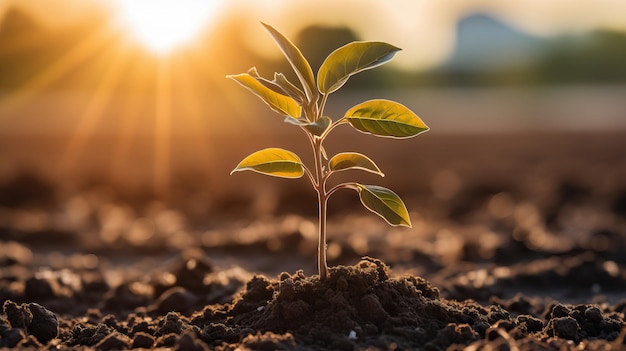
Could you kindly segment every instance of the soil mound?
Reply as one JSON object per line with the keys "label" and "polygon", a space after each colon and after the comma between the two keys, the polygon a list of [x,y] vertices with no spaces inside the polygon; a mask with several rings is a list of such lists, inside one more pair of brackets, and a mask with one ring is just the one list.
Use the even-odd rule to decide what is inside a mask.
{"label": "soil mound", "polygon": [[[466,343],[481,337],[489,325],[500,319],[510,319],[508,313],[495,306],[492,311],[470,302],[463,304],[445,300],[440,297],[438,289],[434,288],[424,279],[407,275],[391,279],[388,267],[378,259],[366,258],[355,266],[341,266],[332,268],[328,279],[320,281],[318,276],[307,277],[300,271],[292,275],[284,273],[279,277],[279,281],[270,281],[260,278],[253,279],[227,312],[228,324],[244,329],[252,329],[264,332],[282,333],[291,332],[302,343],[330,349],[353,349],[358,345],[375,345],[384,349],[393,344],[402,349],[429,346],[443,348],[455,342]],[[457,325],[450,330],[444,329],[450,324]],[[439,335],[442,330],[446,330],[447,336]]]}
{"label": "soil mound", "polygon": [[[226,303],[215,302],[198,305],[198,301],[206,301],[206,296],[215,295],[225,296],[233,289],[231,280],[212,281],[211,288],[191,288],[187,279],[180,279],[154,302],[155,296],[146,298],[146,303],[129,312],[110,312],[106,304],[112,298],[124,299],[125,289],[110,288],[108,299],[100,302],[103,309],[92,308],[84,313],[57,314],[36,303],[19,304],[6,299],[0,319],[0,347],[12,349],[35,348],[73,349],[84,346],[96,350],[111,350],[169,348],[176,350],[381,350],[460,350],[469,346],[475,349],[564,350],[584,349],[595,350],[621,350],[626,346],[625,302],[614,305],[569,305],[557,303],[541,308],[541,304],[521,296],[508,300],[495,299],[487,307],[472,300],[456,301],[442,297],[438,289],[422,278],[410,275],[392,276],[388,267],[380,260],[366,257],[356,265],[332,267],[328,278],[322,281],[316,276],[305,276],[301,270],[293,274],[281,273],[276,280],[255,275]],[[209,278],[216,271],[200,265]],[[192,272],[199,265],[185,265]],[[129,286],[132,282],[124,282],[121,286]]]}

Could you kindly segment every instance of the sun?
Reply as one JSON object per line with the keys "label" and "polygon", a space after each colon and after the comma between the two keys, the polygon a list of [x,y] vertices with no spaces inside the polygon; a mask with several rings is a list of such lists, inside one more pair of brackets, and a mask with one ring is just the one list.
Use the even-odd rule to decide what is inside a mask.
{"label": "sun", "polygon": [[165,54],[192,41],[217,15],[222,1],[216,0],[113,0],[119,15],[119,23],[129,31],[133,37],[153,52],[159,54]]}

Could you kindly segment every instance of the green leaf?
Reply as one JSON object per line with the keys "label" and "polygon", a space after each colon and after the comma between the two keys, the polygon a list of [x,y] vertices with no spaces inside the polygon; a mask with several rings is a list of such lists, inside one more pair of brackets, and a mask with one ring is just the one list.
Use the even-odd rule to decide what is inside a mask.
{"label": "green leaf", "polygon": [[430,129],[424,123],[416,114],[406,107],[396,102],[380,99],[375,100],[370,100],[355,106],[346,112],[345,117],[348,122],[356,129],[362,132],[384,137],[401,138],[406,138],[415,136]]}
{"label": "green leaf", "polygon": [[299,126],[303,126],[310,123],[306,118],[296,118],[289,116],[287,116],[284,121],[286,123],[287,123]]}
{"label": "green leaf", "polygon": [[369,158],[363,154],[352,152],[348,152],[344,153],[340,153],[332,157],[329,162],[329,166],[332,171],[339,171],[351,169],[358,169],[367,171],[384,177],[384,175],[377,165]]}
{"label": "green leaf", "polygon": [[287,94],[286,93],[282,87],[274,82],[264,78],[258,74],[256,67],[253,67],[249,69],[247,73],[254,78],[260,83],[266,87],[279,94],[283,95]]}
{"label": "green leaf", "polygon": [[301,106],[292,98],[267,87],[266,85],[262,83],[256,78],[248,73],[244,73],[242,74],[226,76],[236,81],[240,84],[248,89],[264,101],[271,109],[280,114],[298,118],[301,114]]}
{"label": "green leaf", "polygon": [[262,23],[262,24],[269,32],[291,65],[302,84],[307,97],[308,97],[309,101],[317,101],[317,91],[315,88],[315,80],[310,65],[299,49],[289,40],[274,28],[269,25]]}
{"label": "green leaf", "polygon": [[290,82],[280,73],[275,73],[273,82],[260,76],[257,71],[256,67],[253,67],[246,72],[262,84],[275,92],[283,95],[287,95],[295,100],[300,104],[305,100],[305,94],[301,91]]}
{"label": "green leaf", "polygon": [[318,120],[314,122],[310,122],[304,118],[297,119],[292,117],[286,117],[284,122],[295,125],[300,126],[306,129],[310,133],[315,136],[319,137],[328,129],[332,122],[331,118],[327,116],[321,116]]}
{"label": "green leaf", "polygon": [[327,116],[321,116],[317,121],[309,123],[305,125],[304,126],[305,129],[315,136],[319,137],[328,129],[332,122],[331,118]]}
{"label": "green leaf", "polygon": [[386,188],[373,185],[364,185],[356,183],[356,189],[359,193],[360,199],[364,206],[371,211],[377,214],[388,222],[391,226],[404,226],[411,227],[410,219],[406,207],[397,194]]}
{"label": "green leaf", "polygon": [[299,89],[295,86],[281,73],[275,73],[273,83],[281,87],[284,91],[288,95],[300,103],[302,103],[306,98],[305,94]]}
{"label": "green leaf", "polygon": [[290,151],[278,148],[268,148],[256,152],[248,156],[238,164],[236,168],[231,173],[248,170],[276,177],[291,178],[300,178],[304,173],[304,168],[301,159],[294,153]]}
{"label": "green leaf", "polygon": [[395,54],[401,49],[384,42],[352,42],[333,51],[325,60],[318,71],[317,82],[319,89],[322,94],[329,94],[339,89],[345,84],[349,77],[359,72],[379,66],[392,59]]}

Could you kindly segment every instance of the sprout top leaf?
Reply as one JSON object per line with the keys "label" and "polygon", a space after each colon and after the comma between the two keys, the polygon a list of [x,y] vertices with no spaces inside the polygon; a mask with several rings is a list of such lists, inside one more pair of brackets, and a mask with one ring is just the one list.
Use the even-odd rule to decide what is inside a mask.
{"label": "sprout top leaf", "polygon": [[334,51],[328,56],[319,69],[317,80],[319,91],[323,94],[329,94],[339,89],[345,84],[349,77],[359,72],[379,66],[392,59],[395,54],[401,49],[387,43],[381,42],[352,42]]}
{"label": "sprout top leaf", "polygon": [[317,91],[315,88],[315,80],[310,65],[299,49],[289,40],[271,26],[264,23],[261,24],[268,30],[291,65],[302,84],[307,97],[309,101],[313,101],[317,100]]}

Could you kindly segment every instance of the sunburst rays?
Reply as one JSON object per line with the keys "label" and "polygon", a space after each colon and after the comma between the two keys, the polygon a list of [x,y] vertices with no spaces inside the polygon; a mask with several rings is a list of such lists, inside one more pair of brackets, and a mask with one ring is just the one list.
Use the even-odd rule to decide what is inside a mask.
{"label": "sunburst rays", "polygon": [[79,158],[81,153],[90,137],[92,137],[98,124],[111,100],[114,89],[121,78],[121,74],[124,68],[129,62],[129,53],[127,45],[113,50],[110,54],[108,60],[109,64],[104,71],[98,84],[90,99],[87,103],[71,138],[61,158],[59,165],[59,171],[63,173],[71,171],[70,169]]}
{"label": "sunburst rays", "polygon": [[[183,170],[175,169],[181,162],[211,176],[218,172],[213,165],[222,161],[219,150],[224,147],[215,137],[224,140],[222,128],[237,122],[237,116],[252,116],[251,107],[238,101],[239,94],[233,89],[224,88],[230,85],[225,76],[231,72],[236,49],[220,47],[229,42],[228,35],[205,36],[197,45],[184,48],[169,55],[156,55],[141,47],[117,27],[106,21],[95,21],[85,34],[77,31],[75,37],[63,37],[65,51],[49,59],[49,63],[40,63],[30,79],[24,80],[9,91],[4,92],[0,101],[0,124],[11,127],[11,120],[20,120],[19,126],[29,128],[32,132],[63,138],[60,145],[57,141],[53,149],[40,151],[47,154],[49,176],[57,180],[75,180],[87,175],[114,184],[143,186],[140,191],[151,189],[154,196],[165,201],[169,198],[173,181]],[[36,44],[43,42],[41,37],[28,35],[25,43],[14,40],[8,54],[36,52]],[[36,107],[40,98],[53,99],[58,93],[65,97],[62,103],[48,104],[40,108]],[[242,123],[238,130],[254,129],[255,124]],[[58,122],[49,120],[59,116]]]}
{"label": "sunburst rays", "polygon": [[18,108],[23,104],[32,102],[34,96],[49,86],[56,80],[60,79],[86,60],[97,51],[103,48],[106,44],[114,38],[115,33],[107,28],[101,28],[89,35],[79,42],[68,52],[48,66],[43,70],[6,96],[0,106],[0,119],[4,116],[8,115],[12,110]]}
{"label": "sunburst rays", "polygon": [[170,180],[171,149],[172,87],[172,73],[171,58],[164,57],[159,60],[157,68],[156,88],[155,131],[155,167],[154,178],[155,194],[161,198],[167,199]]}

